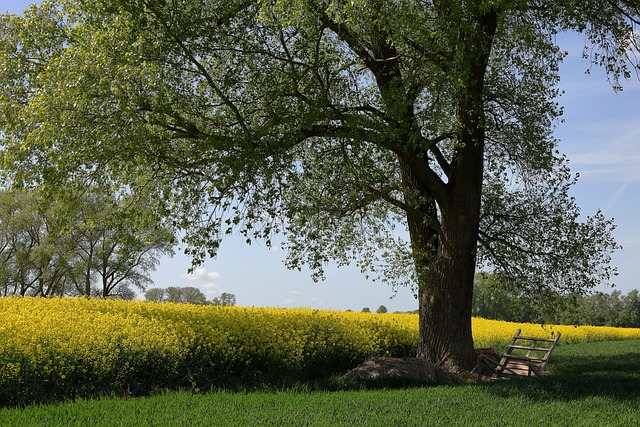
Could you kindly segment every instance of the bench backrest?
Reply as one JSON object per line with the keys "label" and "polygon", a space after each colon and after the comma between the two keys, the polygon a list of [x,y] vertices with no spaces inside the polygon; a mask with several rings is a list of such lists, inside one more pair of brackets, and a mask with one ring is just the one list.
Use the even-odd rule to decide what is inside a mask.
{"label": "bench backrest", "polygon": [[507,351],[503,354],[493,377],[542,375],[544,368],[548,361],[553,350],[561,335],[557,332],[553,338],[541,338],[524,336],[520,335],[522,330],[518,329],[507,349]]}

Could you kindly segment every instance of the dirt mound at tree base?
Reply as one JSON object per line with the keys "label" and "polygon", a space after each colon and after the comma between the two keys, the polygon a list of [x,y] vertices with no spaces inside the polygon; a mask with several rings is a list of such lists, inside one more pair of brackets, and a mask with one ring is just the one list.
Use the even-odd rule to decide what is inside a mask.
{"label": "dirt mound at tree base", "polygon": [[454,385],[463,384],[464,382],[460,377],[441,368],[424,359],[407,357],[403,358],[377,357],[373,357],[368,359],[362,364],[345,374],[345,378],[352,378],[366,380],[396,380],[400,379],[412,382],[439,385]]}

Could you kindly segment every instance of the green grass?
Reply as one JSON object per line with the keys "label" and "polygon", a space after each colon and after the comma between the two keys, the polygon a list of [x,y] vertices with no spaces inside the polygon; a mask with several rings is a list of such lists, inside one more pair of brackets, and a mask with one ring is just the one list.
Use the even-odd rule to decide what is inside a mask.
{"label": "green grass", "polygon": [[295,390],[290,389],[268,392],[217,392],[206,394],[173,393],[138,399],[101,399],[0,410],[0,426],[273,426],[326,426],[333,425],[356,426],[434,426],[443,425],[504,426],[640,426],[640,340],[563,345],[557,348],[548,367],[554,375],[539,379],[519,379],[467,385],[456,387],[419,387],[395,389],[324,391],[310,391],[314,387],[301,385]]}

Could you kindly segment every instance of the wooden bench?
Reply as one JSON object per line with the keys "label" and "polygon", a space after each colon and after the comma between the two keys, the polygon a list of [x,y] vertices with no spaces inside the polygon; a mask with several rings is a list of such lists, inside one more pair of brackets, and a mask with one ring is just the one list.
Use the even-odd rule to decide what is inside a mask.
{"label": "wooden bench", "polygon": [[529,337],[520,335],[522,330],[518,329],[507,349],[505,353],[501,355],[498,362],[482,355],[479,356],[479,362],[482,361],[488,364],[493,370],[492,379],[523,376],[541,376],[553,350],[561,335],[557,332],[553,338],[545,338]]}

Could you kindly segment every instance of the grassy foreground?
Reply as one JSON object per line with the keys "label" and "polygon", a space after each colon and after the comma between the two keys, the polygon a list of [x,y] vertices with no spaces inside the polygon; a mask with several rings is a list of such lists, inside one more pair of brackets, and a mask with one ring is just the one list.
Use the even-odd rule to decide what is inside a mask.
{"label": "grassy foreground", "polygon": [[553,375],[545,378],[500,381],[453,387],[431,387],[396,389],[325,391],[292,390],[244,393],[216,392],[208,394],[171,393],[140,399],[109,399],[83,400],[56,405],[40,405],[0,410],[0,426],[185,426],[289,426],[365,425],[370,426],[436,426],[441,425],[508,426],[627,426],[640,425],[640,339],[612,342],[593,342],[565,345],[557,348],[548,366]]}

